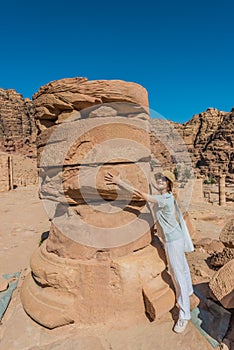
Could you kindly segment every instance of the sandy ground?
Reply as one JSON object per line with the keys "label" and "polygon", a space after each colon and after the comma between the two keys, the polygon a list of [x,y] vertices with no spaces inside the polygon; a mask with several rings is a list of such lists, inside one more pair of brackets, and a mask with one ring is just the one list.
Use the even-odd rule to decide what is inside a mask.
{"label": "sandy ground", "polygon": [[45,211],[41,202],[39,201],[37,192],[38,192],[37,186],[29,186],[27,187],[21,187],[7,193],[0,193],[0,215],[1,219],[0,232],[0,273],[9,273],[16,272],[28,267],[31,254],[33,250],[37,248],[42,233],[48,230],[50,225]]}
{"label": "sandy ground", "polygon": [[[0,193],[0,213],[1,217],[0,236],[0,274],[21,271],[21,276],[17,290],[14,292],[12,300],[3,318],[0,330],[0,350],[31,350],[42,349],[68,350],[72,349],[85,350],[97,350],[101,349],[118,350],[147,350],[151,349],[164,350],[170,349],[179,350],[206,350],[213,349],[209,343],[201,335],[191,322],[184,333],[179,336],[172,331],[175,316],[173,312],[165,315],[161,319],[151,323],[145,317],[139,324],[126,328],[116,325],[115,329],[110,329],[106,326],[82,329],[74,325],[64,327],[60,329],[48,330],[35,323],[27,316],[22,308],[19,297],[21,284],[25,275],[29,269],[30,256],[37,247],[42,233],[48,231],[50,224],[42,204],[38,199],[37,186],[23,187],[7,193]],[[198,239],[207,237],[218,240],[219,234],[227,219],[233,215],[233,206],[222,208],[216,205],[193,203],[191,207],[190,215],[198,231]],[[193,281],[197,283],[207,282],[211,272],[205,261],[208,255],[203,249],[189,255],[189,262],[193,276]]]}

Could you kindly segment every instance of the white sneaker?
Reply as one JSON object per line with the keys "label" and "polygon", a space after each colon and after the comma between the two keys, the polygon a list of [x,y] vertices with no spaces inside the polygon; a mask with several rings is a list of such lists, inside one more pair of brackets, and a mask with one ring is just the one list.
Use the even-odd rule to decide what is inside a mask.
{"label": "white sneaker", "polygon": [[175,326],[174,327],[174,332],[178,333],[182,333],[185,329],[188,323],[188,320],[182,319],[178,319],[178,320]]}

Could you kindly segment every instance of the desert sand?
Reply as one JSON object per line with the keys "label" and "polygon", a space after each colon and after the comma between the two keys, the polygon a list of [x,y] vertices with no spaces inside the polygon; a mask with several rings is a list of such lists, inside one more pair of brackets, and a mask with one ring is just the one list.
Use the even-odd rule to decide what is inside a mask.
{"label": "desert sand", "polygon": [[[185,332],[179,335],[175,334],[172,330],[177,314],[176,308],[155,321],[151,322],[145,317],[132,326],[128,327],[123,323],[111,328],[104,324],[90,328],[71,325],[49,330],[37,324],[24,312],[20,300],[20,288],[25,275],[30,269],[30,257],[32,253],[38,246],[42,233],[48,231],[50,223],[42,204],[38,197],[38,188],[36,184],[31,186],[18,188],[10,192],[0,193],[0,202],[1,222],[0,233],[1,237],[0,246],[0,274],[21,272],[18,286],[13,294],[12,299],[2,321],[0,332],[0,350],[9,350],[64,349],[94,350],[105,349],[120,350],[124,349],[135,350],[143,350],[154,349],[161,350],[173,348],[175,350],[201,349],[206,350],[213,349],[206,339],[202,336],[194,325],[190,322]],[[190,207],[190,215],[197,231],[197,240],[206,238],[217,239],[227,219],[233,215],[233,206],[221,207],[207,203],[199,204],[192,203]],[[209,277],[215,272],[207,265],[206,260],[210,253],[200,247],[192,253],[187,254],[194,284],[202,286],[205,294]],[[232,342],[234,338],[233,329],[234,325],[232,324],[227,336]]]}

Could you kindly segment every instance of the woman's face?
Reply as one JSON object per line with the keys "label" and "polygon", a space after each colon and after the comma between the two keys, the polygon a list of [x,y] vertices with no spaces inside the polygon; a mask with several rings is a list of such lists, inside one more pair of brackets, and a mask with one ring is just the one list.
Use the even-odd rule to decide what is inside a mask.
{"label": "woman's face", "polygon": [[163,190],[167,190],[168,186],[168,181],[166,177],[162,176],[156,176],[156,185],[158,189],[158,190],[163,191]]}

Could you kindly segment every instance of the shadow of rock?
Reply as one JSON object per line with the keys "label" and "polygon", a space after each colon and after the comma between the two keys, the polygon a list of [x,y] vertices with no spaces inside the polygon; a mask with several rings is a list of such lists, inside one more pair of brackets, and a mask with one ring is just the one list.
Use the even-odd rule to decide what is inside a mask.
{"label": "shadow of rock", "polygon": [[231,313],[225,309],[220,305],[209,298],[210,294],[210,291],[208,283],[202,283],[194,286],[194,293],[199,297],[200,301],[199,305],[193,310],[191,314],[191,318],[193,323],[199,331],[215,349],[217,347],[220,345],[228,330],[229,325],[231,317]]}

